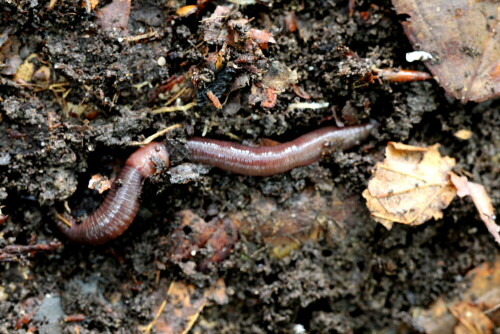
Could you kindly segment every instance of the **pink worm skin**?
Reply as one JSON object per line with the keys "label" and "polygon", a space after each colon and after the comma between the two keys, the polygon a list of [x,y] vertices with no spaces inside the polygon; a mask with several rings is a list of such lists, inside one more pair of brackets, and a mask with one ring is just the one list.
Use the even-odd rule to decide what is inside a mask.
{"label": "pink worm skin", "polygon": [[358,144],[369,136],[379,124],[375,122],[365,124],[340,128],[334,127],[327,127],[315,130],[299,137],[295,140],[274,146],[260,147],[250,147],[225,141],[201,138],[192,138],[187,141],[187,146],[189,150],[189,160],[196,162],[217,167],[224,170],[243,175],[258,176],[269,176],[285,172],[297,167],[309,165],[319,160],[327,145],[344,150]]}
{"label": "pink worm skin", "polygon": [[[190,160],[215,167],[238,174],[254,176],[270,176],[288,171],[296,167],[308,165],[319,160],[326,146],[330,145],[334,148],[347,149],[367,138],[378,125],[375,121],[371,123],[340,128],[332,127],[327,127],[313,131],[289,142],[274,146],[260,147],[251,147],[225,141],[201,138],[193,138],[186,141]],[[113,184],[102,205],[89,217],[80,224],[74,224],[70,227],[61,222],[56,223],[62,233],[75,242],[93,245],[100,245],[122,235],[134,219],[139,209],[139,199],[142,189],[143,179],[155,173],[154,161],[161,161],[169,167],[169,155],[163,144],[153,142],[139,149],[128,158],[118,177]]]}
{"label": "pink worm skin", "polygon": [[143,179],[155,173],[155,163],[162,161],[169,168],[169,156],[165,146],[159,143],[153,142],[139,149],[130,156],[127,160],[119,175],[115,180],[110,190],[101,206],[89,217],[79,224],[74,224],[70,227],[59,221],[56,223],[61,232],[69,239],[75,242],[93,245],[100,245],[116,238],[126,231],[134,219],[139,209],[139,199],[142,189]]}

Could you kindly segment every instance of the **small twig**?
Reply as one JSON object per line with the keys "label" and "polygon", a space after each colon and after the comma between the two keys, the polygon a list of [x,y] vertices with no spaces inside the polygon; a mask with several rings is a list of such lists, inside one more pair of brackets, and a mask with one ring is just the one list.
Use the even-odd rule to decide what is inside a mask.
{"label": "small twig", "polygon": [[496,311],[500,309],[500,303],[497,304],[489,309],[483,312],[483,314],[487,315]]}
{"label": "small twig", "polygon": [[169,106],[170,105],[185,92],[187,91],[187,87],[183,87],[183,88],[179,90],[176,94],[165,103],[165,106]]}
{"label": "small twig", "polygon": [[21,262],[22,258],[15,255],[26,255],[31,256],[37,252],[46,251],[53,251],[58,249],[63,246],[61,242],[57,241],[54,241],[49,243],[44,244],[26,245],[9,245],[0,250],[0,261],[12,262],[15,261]]}
{"label": "small twig", "polygon": [[158,114],[167,112],[184,111],[188,110],[193,107],[197,105],[198,104],[194,101],[192,102],[182,106],[162,107],[151,111],[152,114]]}
{"label": "small twig", "polygon": [[57,212],[55,214],[58,219],[69,227],[72,227],[72,223],[63,216]]}
{"label": "small twig", "polygon": [[139,328],[143,333],[148,334],[156,323],[161,314],[166,306],[167,302],[165,299],[160,306],[154,318],[148,325],[144,326],[140,326]]}
{"label": "small twig", "polygon": [[144,39],[155,38],[159,37],[159,35],[157,31],[155,30],[153,30],[148,32],[134,36],[123,37],[123,40],[129,42],[136,42]]}
{"label": "small twig", "polygon": [[146,145],[157,138],[169,132],[174,129],[183,127],[183,125],[179,123],[177,123],[157,132],[154,134],[148,137],[144,140],[139,142],[137,141],[130,142],[128,145],[131,146],[142,146]]}

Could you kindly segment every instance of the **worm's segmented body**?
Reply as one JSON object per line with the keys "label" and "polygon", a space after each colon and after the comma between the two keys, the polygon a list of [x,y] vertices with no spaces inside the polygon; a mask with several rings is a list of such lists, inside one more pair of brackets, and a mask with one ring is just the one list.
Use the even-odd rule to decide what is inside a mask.
{"label": "worm's segmented body", "polygon": [[[367,138],[378,125],[375,121],[371,123],[340,128],[332,127],[327,127],[313,131],[289,142],[274,146],[260,147],[251,147],[225,141],[200,138],[193,138],[186,141],[190,160],[212,166],[235,173],[254,176],[269,176],[285,172],[296,167],[308,165],[319,160],[327,145],[340,149],[348,149]],[[100,245],[121,235],[130,225],[134,219],[139,209],[139,199],[142,189],[143,179],[155,173],[155,162],[162,162],[169,167],[169,156],[164,144],[153,142],[139,149],[128,158],[123,168],[101,206],[90,216],[80,224],[73,224],[70,228],[61,222],[56,223],[63,234],[73,241],[93,245]]]}
{"label": "worm's segmented body", "polygon": [[368,137],[377,124],[373,122],[366,124],[341,128],[333,127],[327,127],[312,131],[289,142],[274,146],[260,147],[250,147],[235,143],[225,141],[201,138],[193,138],[187,141],[187,146],[189,150],[189,160],[216,167],[224,170],[239,174],[255,176],[269,176],[285,172],[297,167],[308,165],[319,160],[326,145],[330,144],[334,148],[345,150],[359,143]]}
{"label": "worm's segmented body", "polygon": [[70,227],[59,221],[58,220],[57,225],[62,233],[75,242],[93,245],[100,245],[119,236],[126,231],[134,219],[140,207],[139,200],[142,189],[142,185],[144,178],[152,175],[155,171],[155,160],[160,161],[169,165],[169,157],[165,147],[159,143],[151,143],[146,146],[139,149],[128,158],[118,177],[114,181],[112,186],[104,201],[97,210],[80,224],[74,224]]}

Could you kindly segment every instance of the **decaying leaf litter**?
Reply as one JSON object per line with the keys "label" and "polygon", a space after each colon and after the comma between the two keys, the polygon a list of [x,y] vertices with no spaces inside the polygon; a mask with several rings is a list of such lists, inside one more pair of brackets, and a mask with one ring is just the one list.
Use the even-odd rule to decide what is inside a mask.
{"label": "decaying leaf litter", "polygon": [[407,145],[399,143],[389,142],[386,148],[386,159],[375,166],[374,175],[368,184],[368,188],[363,192],[369,210],[374,219],[390,230],[395,222],[410,225],[419,225],[433,218],[438,219],[443,217],[442,210],[447,207],[455,196],[463,197],[469,196],[475,205],[480,217],[499,245],[500,243],[500,227],[495,222],[496,216],[491,199],[482,185],[468,181],[466,176],[459,176],[452,172],[455,162],[453,158],[440,156],[438,144],[428,147],[420,147]]}
{"label": "decaying leaf litter", "polygon": [[403,21],[403,26],[408,37],[416,49],[423,50],[431,54],[432,59],[426,62],[427,66],[447,93],[463,102],[472,101],[481,101],[500,96],[500,13],[498,3],[494,1],[479,1],[475,2],[465,1],[416,1],[392,0],[398,14],[409,15],[408,20]]}
{"label": "decaying leaf litter", "polygon": [[[377,6],[358,3],[350,20],[347,4],[292,4],[241,8],[242,18],[255,17],[248,27],[271,33],[277,45],[255,45],[253,50],[266,50],[256,61],[257,72],[265,73],[274,59],[296,73],[298,81],[280,93],[253,74],[236,86],[214,94],[224,108],[218,113],[210,97],[204,109],[181,109],[193,101],[195,91],[176,86],[158,88],[183,76],[213,79],[209,69],[222,61],[236,61],[238,55],[229,44],[229,54],[220,52],[228,39],[220,40],[211,62],[204,52],[196,54],[196,33],[188,28],[197,24],[192,14],[180,20],[173,15],[184,3],[161,10],[148,2],[132,9],[127,27],[96,35],[91,18],[87,21],[60,13],[78,11],[62,1],[45,13],[41,5],[38,18],[52,16],[61,27],[77,27],[78,32],[50,33],[31,77],[42,78],[42,85],[18,88],[1,78],[9,93],[2,96],[2,127],[9,129],[9,142],[28,151],[9,156],[5,193],[29,194],[40,203],[61,202],[75,192],[78,174],[88,169],[110,175],[101,165],[115,166],[120,164],[109,160],[91,163],[112,148],[119,159],[124,145],[179,121],[189,122],[186,131],[242,139],[299,134],[312,124],[338,121],[348,124],[384,111],[383,131],[380,135],[379,153],[387,140],[408,140],[416,144],[440,142],[444,149],[453,150],[460,167],[488,186],[495,204],[498,200],[496,155],[499,147],[497,102],[476,106],[459,106],[443,97],[439,89],[431,83],[397,85],[376,82],[354,89],[365,73],[372,73],[372,66],[409,68],[402,55],[410,50],[388,3]],[[303,226],[302,236],[278,228],[270,240],[267,222],[261,222],[264,234],[246,235],[226,261],[210,267],[209,274],[199,273],[188,259],[178,273],[186,283],[191,282],[208,289],[218,277],[224,277],[231,296],[229,306],[204,309],[203,316],[217,321],[199,320],[195,328],[220,332],[221,328],[243,331],[260,328],[277,332],[300,324],[312,331],[349,331],[363,328],[397,326],[400,310],[410,305],[428,305],[437,291],[453,289],[455,283],[446,278],[450,274],[463,275],[472,264],[479,264],[495,249],[487,235],[471,231],[478,225],[472,206],[461,208],[452,205],[437,226],[412,230],[395,227],[387,236],[360,210],[358,223],[342,227],[342,215],[331,221],[318,216],[311,226]],[[85,322],[65,325],[71,329],[123,331],[128,326],[144,325],[155,317],[153,291],[159,291],[158,276],[173,281],[169,234],[181,221],[174,221],[175,213],[186,206],[207,219],[230,211],[248,216],[249,194],[256,193],[255,210],[261,212],[262,208],[289,207],[290,218],[303,193],[315,200],[331,193],[333,200],[341,185],[350,194],[359,194],[376,160],[375,140],[354,151],[329,156],[319,165],[303,168],[282,176],[261,180],[244,179],[192,166],[188,177],[174,173],[177,183],[198,181],[175,189],[154,180],[143,196],[146,206],[135,230],[108,248],[95,250],[67,245],[62,253],[30,259],[34,266],[7,268],[17,285],[2,284],[2,300],[33,316],[21,318],[20,328],[37,327],[46,306],[59,300],[66,315],[85,313]],[[3,224],[4,236],[18,244],[51,241],[51,230],[40,233],[40,226],[50,226],[43,209],[29,204],[31,199],[20,196],[20,207],[13,209],[14,198],[4,198],[10,218]],[[54,264],[56,257],[66,265],[81,264],[87,273],[66,270],[59,282],[63,287],[60,291],[47,286],[33,300],[35,313],[16,286],[31,284],[23,277],[48,278],[62,270]],[[292,103],[304,100],[330,103],[326,109],[287,109]],[[473,140],[467,144],[447,139],[464,126],[473,129]],[[295,14],[298,29],[281,34],[276,32],[290,11]],[[248,309],[259,308],[250,316],[242,311],[241,321],[229,321],[228,313],[243,302]],[[161,107],[164,101],[179,112],[152,117],[145,112]],[[24,28],[14,23],[15,31],[6,34],[25,43]],[[70,209],[88,196],[80,190],[68,200]],[[20,318],[8,312],[2,325],[8,328]],[[212,250],[202,248],[194,262],[211,256]],[[26,89],[33,91],[28,104],[19,95]],[[23,163],[26,173],[19,179],[14,172]],[[11,20],[22,22],[23,14],[14,10]],[[272,253],[264,250],[260,239],[269,240]],[[346,311],[346,297],[350,309],[364,310],[363,315]],[[247,107],[251,96],[258,97],[255,108]],[[209,18],[215,9],[209,4],[203,17]],[[459,256],[451,251],[454,244],[464,250]],[[361,56],[349,57],[345,44]],[[95,57],[81,62],[92,47]],[[132,309],[121,306],[124,299],[136,306]],[[348,204],[362,209],[359,198]],[[87,262],[80,254],[95,258],[97,262]],[[23,231],[15,228],[20,222],[27,222]],[[431,244],[442,251],[429,254]],[[270,256],[284,254],[289,254],[279,261]],[[491,125],[475,130],[478,122]],[[39,149],[41,139],[50,150]],[[201,91],[209,85],[199,80]],[[54,291],[61,293],[61,299],[52,297]],[[99,200],[90,200],[87,211]],[[83,176],[85,185],[93,172]],[[95,279],[105,273],[106,281]],[[36,177],[39,169],[48,173]],[[389,301],[392,307],[378,307]],[[165,213],[165,203],[173,204]],[[444,221],[456,224],[446,228]],[[183,134],[176,129],[174,138]],[[330,25],[324,30],[324,18]],[[404,249],[406,256],[395,252]],[[70,52],[62,46],[73,46]],[[37,130],[37,124],[48,124]],[[429,137],[429,129],[437,130]],[[275,106],[266,112],[266,105]],[[159,16],[165,20],[150,20]]]}

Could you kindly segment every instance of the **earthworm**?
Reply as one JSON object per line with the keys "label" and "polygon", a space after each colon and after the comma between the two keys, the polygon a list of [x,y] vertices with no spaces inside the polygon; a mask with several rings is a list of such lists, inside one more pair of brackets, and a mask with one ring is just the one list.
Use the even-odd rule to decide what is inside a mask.
{"label": "earthworm", "polygon": [[141,193],[143,180],[147,177],[153,175],[156,170],[155,165],[158,163],[163,163],[169,168],[169,156],[164,144],[153,142],[134,152],[126,161],[119,175],[115,180],[103,203],[94,213],[79,224],[74,224],[70,227],[59,221],[56,223],[61,232],[69,239],[75,242],[93,245],[100,245],[117,237],[124,233],[133,221],[139,209],[139,197]]}
{"label": "earthworm", "polygon": [[[256,147],[251,147],[225,141],[201,138],[192,138],[187,140],[188,160],[216,167],[234,173],[253,176],[268,176],[285,172],[300,166],[305,166],[319,160],[329,145],[333,148],[347,149],[366,139],[378,125],[374,120],[370,123],[340,128],[334,127],[327,127],[312,131],[289,142],[274,146]],[[74,224],[70,227],[61,222],[56,223],[62,233],[72,241],[94,245],[100,245],[121,235],[129,226],[132,222],[139,209],[139,198],[142,188],[142,180],[155,173],[154,160],[163,161],[169,168],[169,156],[164,144],[153,142],[137,150],[127,159],[126,163],[101,206],[89,217],[80,224]]]}
{"label": "earthworm", "polygon": [[200,138],[192,138],[187,141],[187,147],[189,151],[188,157],[191,161],[217,167],[224,170],[243,175],[258,176],[270,176],[288,171],[296,167],[308,165],[319,160],[327,145],[344,150],[357,144],[368,137],[378,125],[375,121],[365,124],[339,128],[331,126],[318,129],[301,136],[294,140],[274,146],[254,147],[245,146],[240,144],[219,140]]}

